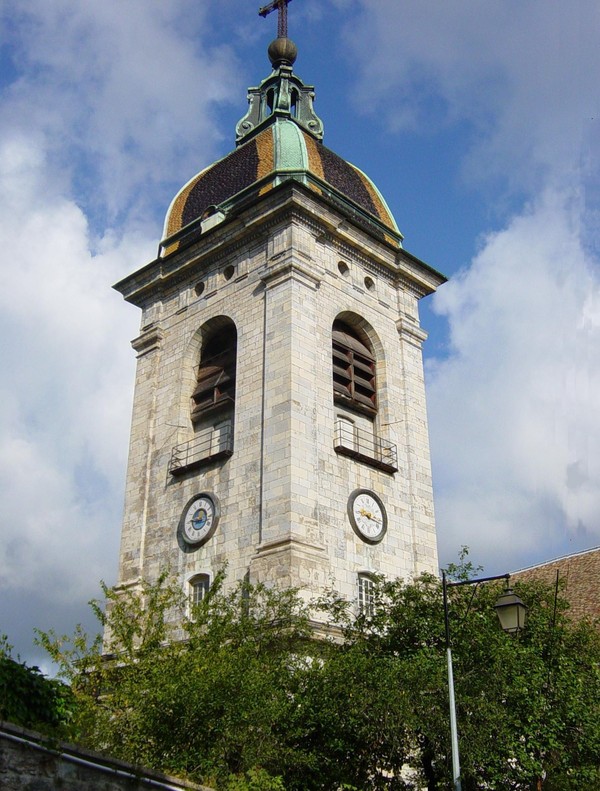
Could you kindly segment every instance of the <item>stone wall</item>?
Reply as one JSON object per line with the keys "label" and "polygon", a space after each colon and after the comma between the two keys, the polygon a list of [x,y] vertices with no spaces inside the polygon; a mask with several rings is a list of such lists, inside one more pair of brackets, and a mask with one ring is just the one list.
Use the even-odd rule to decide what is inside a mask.
{"label": "stone wall", "polygon": [[[200,573],[213,576],[227,562],[228,583],[244,579],[295,587],[308,599],[332,587],[351,602],[357,598],[359,572],[411,579],[423,572],[437,573],[437,556],[421,344],[427,335],[419,326],[418,299],[434,290],[444,279],[413,258],[344,219],[344,213],[298,185],[287,184],[271,191],[176,255],[157,260],[118,285],[125,298],[142,308],[141,334],[134,344],[138,357],[120,561],[119,585],[134,588],[143,579],[153,581],[168,567],[186,592],[189,580]],[[173,475],[168,471],[172,450],[196,438],[189,411],[204,331],[225,318],[235,325],[238,337],[233,456]],[[397,448],[396,473],[334,451],[334,435],[338,419],[346,414],[333,398],[332,327],[336,318],[361,330],[375,356],[378,410],[374,420],[353,419],[358,428]],[[185,505],[200,493],[208,493],[220,503],[221,517],[215,534],[203,545],[183,547],[177,529]],[[349,497],[358,489],[373,491],[384,502],[389,524],[383,540],[376,544],[363,541],[353,530],[347,513]]]}
{"label": "stone wall", "polygon": [[143,791],[147,789],[177,791],[211,791],[207,788],[156,773],[79,748],[73,745],[55,741],[36,733],[5,722],[0,722],[0,788],[4,791],[80,791]]}

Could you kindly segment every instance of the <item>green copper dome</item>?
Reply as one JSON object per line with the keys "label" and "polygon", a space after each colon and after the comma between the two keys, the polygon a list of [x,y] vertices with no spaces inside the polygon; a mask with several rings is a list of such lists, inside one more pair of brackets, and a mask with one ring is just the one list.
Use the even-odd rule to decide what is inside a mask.
{"label": "green copper dome", "polygon": [[[387,204],[373,182],[360,170],[340,157],[322,144],[323,126],[313,107],[314,89],[306,85],[294,74],[290,62],[277,62],[273,71],[257,88],[250,88],[248,94],[249,110],[236,126],[238,148],[192,178],[175,197],[167,213],[161,247],[166,255],[195,240],[201,233],[200,225],[203,219],[217,212],[227,216],[240,200],[253,193],[260,196],[284,181],[292,179],[341,206],[350,218],[370,226],[372,231],[392,245],[400,247],[402,237]],[[278,50],[284,51],[287,39],[278,39]]]}

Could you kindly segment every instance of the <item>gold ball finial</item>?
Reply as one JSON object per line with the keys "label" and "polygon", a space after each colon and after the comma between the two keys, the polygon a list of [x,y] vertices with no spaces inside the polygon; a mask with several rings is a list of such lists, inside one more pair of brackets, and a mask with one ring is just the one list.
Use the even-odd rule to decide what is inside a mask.
{"label": "gold ball finial", "polygon": [[279,37],[272,41],[268,48],[268,56],[271,63],[274,68],[284,65],[292,66],[296,60],[298,52],[297,48],[293,41],[286,37]]}

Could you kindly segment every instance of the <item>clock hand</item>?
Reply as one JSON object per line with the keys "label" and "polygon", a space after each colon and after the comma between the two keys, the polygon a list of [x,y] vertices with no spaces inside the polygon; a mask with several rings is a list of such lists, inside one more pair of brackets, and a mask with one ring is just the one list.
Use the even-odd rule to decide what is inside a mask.
{"label": "clock hand", "polygon": [[360,511],[361,515],[364,516],[370,520],[377,522],[381,522],[382,520],[378,518],[363,508],[361,508]]}

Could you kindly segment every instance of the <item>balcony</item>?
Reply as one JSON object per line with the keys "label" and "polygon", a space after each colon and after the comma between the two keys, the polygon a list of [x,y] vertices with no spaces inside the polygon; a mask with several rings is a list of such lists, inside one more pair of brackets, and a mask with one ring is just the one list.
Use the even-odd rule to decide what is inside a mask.
{"label": "balcony", "polygon": [[338,453],[389,473],[394,473],[398,471],[397,452],[396,446],[378,437],[372,433],[359,428],[348,421],[338,420],[335,427],[334,440],[334,450]]}
{"label": "balcony", "polygon": [[180,475],[192,469],[214,461],[230,457],[233,453],[233,425],[229,423],[208,431],[204,431],[189,441],[178,445],[173,448],[169,464],[169,472],[175,476]]}

